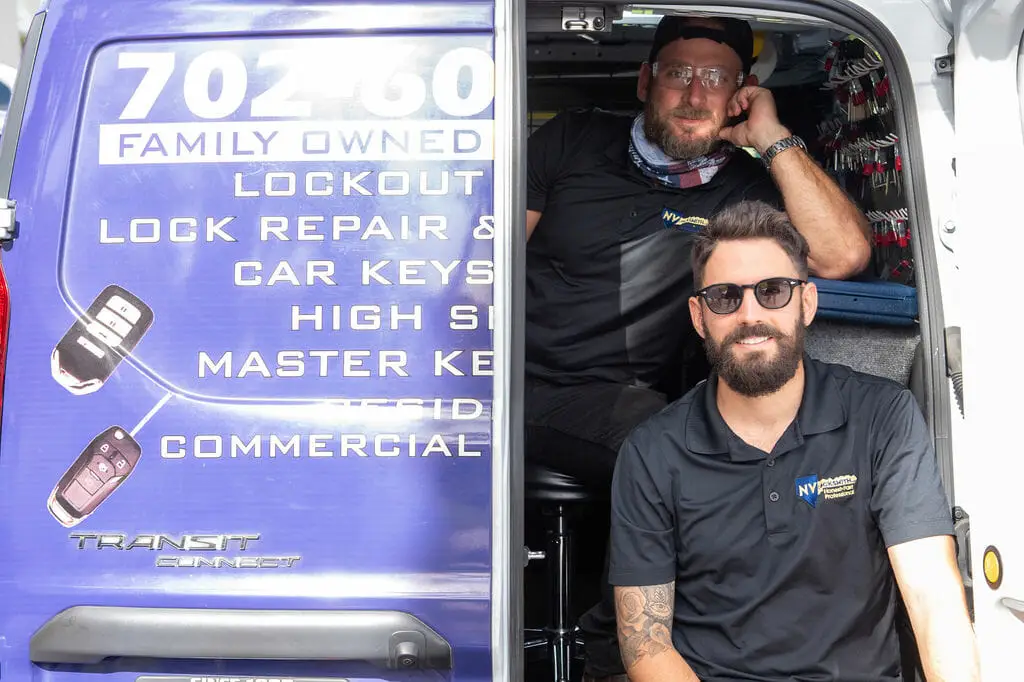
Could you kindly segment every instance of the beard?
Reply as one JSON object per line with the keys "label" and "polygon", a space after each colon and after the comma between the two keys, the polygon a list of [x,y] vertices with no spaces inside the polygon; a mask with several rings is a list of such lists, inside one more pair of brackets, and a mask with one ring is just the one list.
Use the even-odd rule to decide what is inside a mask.
{"label": "beard", "polygon": [[648,140],[659,147],[671,158],[681,160],[689,160],[712,153],[725,144],[717,135],[722,126],[718,125],[705,137],[681,139],[676,136],[669,124],[668,117],[678,117],[690,119],[714,121],[715,117],[713,112],[682,105],[673,109],[663,117],[654,109],[649,100],[644,113],[644,133]]}
{"label": "beard", "polygon": [[[792,333],[787,335],[769,324],[744,325],[734,330],[719,345],[712,339],[705,320],[703,324],[704,334],[704,345],[711,367],[726,384],[739,394],[749,397],[759,397],[775,393],[794,377],[803,354],[806,330],[802,323],[802,303],[801,314]],[[739,358],[733,344],[743,339],[762,336],[774,339],[777,349],[774,357],[768,357],[764,351],[747,353],[745,358]]]}

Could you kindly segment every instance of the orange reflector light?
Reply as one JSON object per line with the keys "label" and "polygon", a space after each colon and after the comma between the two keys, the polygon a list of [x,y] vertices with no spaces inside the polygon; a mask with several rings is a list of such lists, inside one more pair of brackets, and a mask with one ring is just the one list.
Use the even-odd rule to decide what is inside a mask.
{"label": "orange reflector light", "polygon": [[1000,586],[1002,579],[1002,564],[1001,557],[997,549],[993,545],[986,548],[983,557],[983,568],[986,580],[990,588],[996,589]]}

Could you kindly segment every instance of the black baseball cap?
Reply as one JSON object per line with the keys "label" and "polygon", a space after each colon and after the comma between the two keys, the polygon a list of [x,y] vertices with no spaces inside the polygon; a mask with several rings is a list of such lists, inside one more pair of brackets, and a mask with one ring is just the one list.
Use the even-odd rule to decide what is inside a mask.
{"label": "black baseball cap", "polygon": [[678,39],[706,38],[722,43],[733,49],[741,59],[744,73],[749,74],[753,61],[754,41],[753,32],[749,24],[744,20],[731,17],[710,17],[721,24],[723,28],[715,28],[693,24],[694,16],[676,15],[666,15],[660,21],[656,30],[648,61],[651,65],[656,61],[658,54],[663,47]]}

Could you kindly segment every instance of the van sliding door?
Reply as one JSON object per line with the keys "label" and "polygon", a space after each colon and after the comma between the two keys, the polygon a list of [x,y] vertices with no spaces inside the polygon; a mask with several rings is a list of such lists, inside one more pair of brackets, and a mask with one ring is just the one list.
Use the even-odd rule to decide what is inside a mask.
{"label": "van sliding door", "polygon": [[1019,215],[1024,141],[1021,98],[1024,93],[1024,58],[1021,53],[1024,18],[1019,0],[996,0],[987,4],[955,3],[957,29],[953,69],[957,144],[955,150],[958,203],[955,238],[962,255],[962,291],[958,293],[964,300],[963,355],[965,430],[955,447],[957,462],[957,502],[969,515],[975,624],[982,655],[983,680],[997,682],[1020,680],[1024,629],[1024,536],[1021,532],[1024,500],[1015,483],[1024,479],[1024,460],[1019,452],[1020,392],[1024,382],[1024,368],[1016,342],[1022,325],[1015,301],[1017,292],[1024,239]]}
{"label": "van sliding door", "polygon": [[522,556],[517,466],[518,342],[514,339],[513,260],[522,242],[520,10],[501,0],[440,3],[136,0],[97,4],[52,0],[35,24],[22,114],[8,120],[5,150],[19,229],[2,256],[12,304],[0,447],[0,676],[5,680],[131,680],[520,679],[519,590]]}

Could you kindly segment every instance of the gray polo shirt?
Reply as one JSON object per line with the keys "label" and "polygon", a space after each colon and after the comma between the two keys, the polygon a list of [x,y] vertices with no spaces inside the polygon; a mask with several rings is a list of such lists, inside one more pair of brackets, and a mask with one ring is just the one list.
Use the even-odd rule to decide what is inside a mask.
{"label": "gray polo shirt", "polygon": [[748,445],[731,432],[718,411],[714,376],[637,428],[622,446],[613,482],[610,581],[613,585],[655,585],[675,581],[674,645],[703,682],[761,681],[766,682],[895,682],[900,679],[899,647],[894,625],[897,591],[885,547],[929,536],[952,534],[952,522],[927,426],[912,393],[899,384],[804,356],[806,386],[798,415],[769,454]]}

